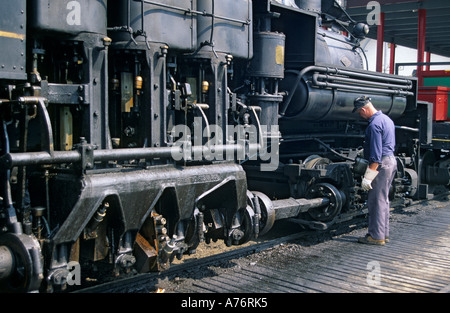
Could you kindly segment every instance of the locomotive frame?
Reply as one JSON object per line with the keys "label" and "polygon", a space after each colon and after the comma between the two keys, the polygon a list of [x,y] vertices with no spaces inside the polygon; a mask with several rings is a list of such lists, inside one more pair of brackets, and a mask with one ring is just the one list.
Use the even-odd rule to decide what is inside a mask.
{"label": "locomotive frame", "polygon": [[325,229],[336,223],[365,213],[366,194],[359,186],[367,163],[360,155],[366,122],[351,114],[354,99],[361,94],[370,94],[376,107],[392,117],[396,123],[398,171],[391,192],[391,198],[426,198],[436,189],[448,187],[450,181],[448,143],[433,132],[432,104],[417,101],[417,79],[366,71],[359,43],[364,34],[364,26],[346,21],[343,9],[332,0],[286,1],[216,0],[76,0],[5,0],[0,17],[0,44],[5,50],[0,57],[1,172],[0,245],[0,290],[22,292],[59,290],[74,281],[68,266],[76,261],[84,272],[102,262],[116,275],[132,271],[143,272],[166,269],[174,258],[193,253],[201,241],[222,240],[228,246],[242,244],[269,231],[277,219],[287,219],[313,229]]}

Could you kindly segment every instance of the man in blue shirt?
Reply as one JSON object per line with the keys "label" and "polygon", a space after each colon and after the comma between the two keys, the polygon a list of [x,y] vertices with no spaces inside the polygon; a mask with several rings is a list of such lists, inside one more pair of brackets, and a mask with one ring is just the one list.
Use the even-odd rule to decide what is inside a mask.
{"label": "man in blue shirt", "polygon": [[389,241],[389,212],[390,208],[389,197],[389,190],[395,175],[397,168],[396,160],[394,156],[395,144],[395,126],[392,120],[386,115],[376,109],[371,102],[370,98],[363,96],[357,98],[354,102],[354,108],[353,112],[358,112],[360,116],[369,121],[365,134],[364,153],[365,158],[369,161],[369,165],[364,175],[361,186],[363,190],[368,191],[368,201],[369,221],[368,234],[364,237],[359,238],[357,242],[369,244],[382,245]]}

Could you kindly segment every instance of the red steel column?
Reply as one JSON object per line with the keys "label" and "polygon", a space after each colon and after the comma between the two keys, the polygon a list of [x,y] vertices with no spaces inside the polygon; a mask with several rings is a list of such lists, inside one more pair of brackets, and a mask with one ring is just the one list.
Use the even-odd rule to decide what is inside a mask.
{"label": "red steel column", "polygon": [[385,13],[381,11],[379,19],[379,23],[377,27],[377,46],[376,67],[376,71],[378,72],[382,72],[383,70],[383,51],[384,35],[385,17]]}
{"label": "red steel column", "polygon": [[[417,50],[417,62],[420,63],[424,62],[425,43],[426,27],[426,10],[424,9],[419,9],[418,12],[418,27]],[[423,85],[423,77],[422,79],[423,66],[418,66],[417,69],[418,84],[421,86]]]}
{"label": "red steel column", "polygon": [[390,68],[389,72],[390,74],[394,74],[395,64],[395,51],[396,47],[395,43],[391,43],[390,46]]}
{"label": "red steel column", "polygon": [[[427,51],[429,52],[426,52],[426,62],[429,63],[431,62],[431,52]],[[426,65],[426,69],[424,70],[429,71],[430,71],[430,65],[428,65],[430,64]]]}

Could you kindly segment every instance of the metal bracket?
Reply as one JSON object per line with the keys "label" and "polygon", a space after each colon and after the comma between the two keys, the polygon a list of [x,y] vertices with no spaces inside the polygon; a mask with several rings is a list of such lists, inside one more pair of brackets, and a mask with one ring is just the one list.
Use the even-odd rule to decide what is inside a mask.
{"label": "metal bracket", "polygon": [[87,169],[91,169],[94,168],[94,150],[96,149],[96,145],[88,144],[85,138],[81,136],[80,140],[80,144],[75,145],[75,149],[80,153],[81,159],[81,168],[83,171]]}

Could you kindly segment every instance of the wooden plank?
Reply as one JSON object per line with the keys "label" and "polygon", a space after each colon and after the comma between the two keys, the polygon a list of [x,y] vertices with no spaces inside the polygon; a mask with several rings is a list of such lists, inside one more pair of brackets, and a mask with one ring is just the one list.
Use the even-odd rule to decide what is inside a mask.
{"label": "wooden plank", "polygon": [[[211,275],[194,282],[192,290],[196,292],[236,292],[240,293],[255,292],[281,292],[285,293],[312,292],[406,292],[410,293],[437,292],[450,292],[450,210],[438,209],[426,215],[412,216],[401,221],[391,221],[391,242],[382,247],[359,244],[356,238],[365,234],[366,228],[304,249],[293,250],[273,248],[274,257],[258,258],[256,262],[245,261],[237,262],[238,266],[222,271],[212,269]],[[371,262],[379,262],[380,285],[375,285],[370,279],[372,268],[368,267]],[[292,251],[301,251],[293,255]]]}

